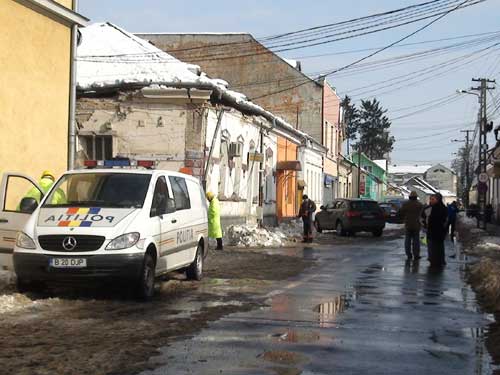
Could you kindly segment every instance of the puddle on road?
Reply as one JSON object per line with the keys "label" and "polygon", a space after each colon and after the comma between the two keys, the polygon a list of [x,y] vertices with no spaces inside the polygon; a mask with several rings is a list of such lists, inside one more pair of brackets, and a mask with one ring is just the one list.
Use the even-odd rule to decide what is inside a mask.
{"label": "puddle on road", "polygon": [[321,340],[321,336],[319,332],[311,331],[299,331],[292,329],[288,329],[287,332],[274,334],[272,337],[278,342],[295,343],[309,343],[318,342]]}
{"label": "puddle on road", "polygon": [[381,265],[377,264],[374,264],[369,266],[364,270],[360,272],[362,273],[365,274],[372,274],[385,271],[385,267]]}
{"label": "puddle on road", "polygon": [[305,361],[307,359],[303,355],[295,352],[279,350],[275,350],[271,351],[267,351],[258,356],[264,359],[264,360],[276,363],[283,364],[298,364]]}
{"label": "puddle on road", "polygon": [[349,300],[345,295],[341,295],[334,298],[333,300],[319,304],[314,307],[313,311],[319,313],[320,315],[332,317],[342,313],[349,307]]}
{"label": "puddle on road", "polygon": [[347,294],[343,294],[336,297],[332,300],[317,305],[313,308],[313,312],[318,313],[318,319],[321,327],[331,327],[337,316],[345,312],[350,306],[352,300],[356,299],[356,295],[348,296]]}

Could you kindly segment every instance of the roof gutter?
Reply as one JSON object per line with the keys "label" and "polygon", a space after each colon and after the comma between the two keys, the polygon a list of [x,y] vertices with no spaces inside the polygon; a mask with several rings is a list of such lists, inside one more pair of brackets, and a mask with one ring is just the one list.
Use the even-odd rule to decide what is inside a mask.
{"label": "roof gutter", "polygon": [[57,21],[67,25],[71,25],[86,26],[90,20],[74,11],[69,9],[62,5],[54,1],[48,0],[14,0],[21,4],[32,9],[37,12],[45,15]]}

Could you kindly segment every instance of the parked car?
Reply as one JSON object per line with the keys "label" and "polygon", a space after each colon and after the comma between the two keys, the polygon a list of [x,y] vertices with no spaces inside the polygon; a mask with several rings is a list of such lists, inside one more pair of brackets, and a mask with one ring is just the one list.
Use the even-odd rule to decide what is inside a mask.
{"label": "parked car", "polygon": [[400,209],[402,204],[399,204],[399,202],[384,202],[386,203],[381,203],[379,204],[380,208],[384,210],[384,214],[386,222],[391,223],[399,224],[402,223],[402,219],[400,213]]}
{"label": "parked car", "polygon": [[363,199],[339,199],[320,207],[321,211],[316,214],[314,222],[315,227],[318,232],[325,230],[331,230],[335,229],[338,235],[343,236],[350,234],[354,234],[357,232],[371,232],[374,236],[378,237],[382,235],[385,224],[384,212],[376,201]]}
{"label": "parked car", "polygon": [[[36,182],[27,176],[15,173],[4,174],[0,196],[0,235],[18,232],[17,238],[4,245],[13,248],[13,253],[7,254],[0,260],[14,266],[19,289],[27,291],[34,286],[38,287],[46,282],[77,281],[119,281],[126,285],[131,285],[142,300],[153,297],[155,278],[170,271],[184,270],[188,278],[198,280],[202,277],[203,261],[208,252],[207,206],[202,188],[197,179],[187,175],[169,171],[145,169],[91,169],[65,172],[39,204],[34,198],[23,198],[18,210],[19,192],[8,188],[16,185],[15,180],[22,180],[27,185],[38,187]],[[54,194],[63,191],[65,200],[53,201]]]}

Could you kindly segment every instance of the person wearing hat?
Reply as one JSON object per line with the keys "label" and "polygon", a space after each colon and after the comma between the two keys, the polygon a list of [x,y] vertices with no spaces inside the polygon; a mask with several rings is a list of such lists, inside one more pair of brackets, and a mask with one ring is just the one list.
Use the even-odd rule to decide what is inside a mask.
{"label": "person wearing hat", "polygon": [[[44,196],[46,195],[51,188],[55,182],[55,178],[53,172],[46,170],[42,172],[38,185],[41,189]],[[61,189],[57,189],[52,198],[51,204],[60,204],[66,202],[66,197],[64,193]],[[40,190],[34,187],[27,192],[23,198],[34,198],[39,204],[42,197]],[[20,210],[20,204],[17,209]]]}
{"label": "person wearing hat", "polygon": [[408,201],[403,204],[400,210],[400,214],[403,220],[405,227],[405,250],[408,261],[412,259],[416,260],[420,259],[420,234],[421,224],[420,220],[422,212],[424,206],[418,201],[418,196],[415,191],[411,191]]}
{"label": "person wearing hat", "polygon": [[209,202],[208,213],[208,224],[209,238],[215,238],[217,242],[216,250],[223,250],[222,231],[220,217],[220,205],[218,200],[213,193],[209,191],[206,193],[206,197]]}
{"label": "person wearing hat", "polygon": [[303,243],[309,242],[313,242],[312,229],[312,221],[313,223],[312,216],[316,210],[316,206],[314,201],[310,200],[307,195],[304,194],[302,203],[300,207],[298,217],[301,217],[303,221],[304,234],[303,235]]}

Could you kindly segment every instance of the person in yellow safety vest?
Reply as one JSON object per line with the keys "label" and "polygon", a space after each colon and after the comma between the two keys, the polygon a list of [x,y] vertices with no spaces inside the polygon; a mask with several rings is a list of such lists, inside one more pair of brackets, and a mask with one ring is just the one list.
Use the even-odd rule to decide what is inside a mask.
{"label": "person in yellow safety vest", "polygon": [[208,238],[215,238],[217,242],[216,250],[223,250],[222,231],[221,223],[220,218],[220,205],[218,200],[212,192],[207,192],[206,197],[209,202],[208,215]]}
{"label": "person in yellow safety vest", "polygon": [[[42,191],[45,196],[55,182],[55,178],[52,172],[45,170],[42,174],[38,184]],[[50,204],[61,204],[66,203],[66,197],[64,191],[58,188],[54,193]],[[40,192],[35,186],[27,192],[23,198],[34,198],[39,204],[42,197]],[[20,204],[17,209],[20,210]]]}

